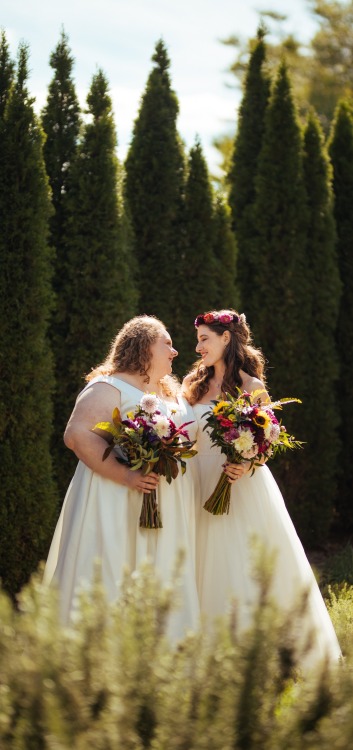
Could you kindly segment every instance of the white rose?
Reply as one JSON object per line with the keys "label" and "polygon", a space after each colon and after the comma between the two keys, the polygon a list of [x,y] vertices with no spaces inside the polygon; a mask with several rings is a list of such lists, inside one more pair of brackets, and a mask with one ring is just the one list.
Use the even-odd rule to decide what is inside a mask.
{"label": "white rose", "polygon": [[170,427],[169,421],[167,417],[163,415],[157,415],[154,420],[154,429],[157,434],[160,438],[169,437]]}

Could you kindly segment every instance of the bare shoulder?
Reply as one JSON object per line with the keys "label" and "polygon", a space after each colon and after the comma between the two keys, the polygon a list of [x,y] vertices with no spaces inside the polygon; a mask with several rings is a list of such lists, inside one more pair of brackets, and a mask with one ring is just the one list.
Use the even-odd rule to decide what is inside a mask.
{"label": "bare shoulder", "polygon": [[188,373],[184,378],[182,382],[182,386],[184,386],[184,383],[187,386],[191,383],[192,379],[192,373]]}
{"label": "bare shoulder", "polygon": [[88,422],[97,417],[96,421],[110,420],[114,407],[120,407],[121,401],[120,391],[116,388],[107,383],[99,382],[93,384],[86,388],[78,395],[75,406],[68,424],[78,421]]}
{"label": "bare shoulder", "polygon": [[181,388],[182,390],[182,394],[187,400],[190,395],[190,385],[192,381],[192,373],[188,373],[183,379]]}
{"label": "bare shoulder", "polygon": [[245,390],[249,393],[253,393],[258,391],[258,395],[262,401],[270,400],[265,386],[263,382],[259,379],[255,377],[249,375],[243,371],[241,371],[242,383]]}
{"label": "bare shoulder", "polygon": [[110,402],[118,399],[120,402],[121,395],[119,389],[109,383],[103,382],[98,382],[90,384],[78,395],[77,402],[86,403],[97,401]]}

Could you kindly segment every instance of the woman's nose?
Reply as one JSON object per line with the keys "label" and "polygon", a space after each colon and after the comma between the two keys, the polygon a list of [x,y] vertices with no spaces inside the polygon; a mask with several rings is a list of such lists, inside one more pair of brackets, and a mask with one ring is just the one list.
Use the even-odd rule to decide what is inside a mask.
{"label": "woman's nose", "polygon": [[173,357],[178,356],[178,352],[173,346],[172,351],[172,353]]}

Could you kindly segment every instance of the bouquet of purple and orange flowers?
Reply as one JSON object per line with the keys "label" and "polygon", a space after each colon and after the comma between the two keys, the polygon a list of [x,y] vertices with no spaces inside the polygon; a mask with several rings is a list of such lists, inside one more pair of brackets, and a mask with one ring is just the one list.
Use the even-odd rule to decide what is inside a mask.
{"label": "bouquet of purple and orange flowers", "polygon": [[[104,461],[113,449],[118,462],[128,465],[131,470],[141,469],[145,475],[152,471],[164,476],[169,484],[179,474],[179,464],[183,475],[186,470],[185,460],[194,456],[198,452],[192,449],[195,441],[191,441],[185,427],[192,422],[187,422],[177,427],[172,418],[163,414],[159,409],[159,401],[157,395],[150,393],[142,397],[134,412],[129,412],[126,419],[122,419],[119,409],[115,408],[112,417],[112,422],[101,422],[95,425],[93,430],[98,429],[106,432],[109,445],[103,453]],[[147,528],[162,528],[162,523],[157,503],[156,489],[148,493],[144,493],[140,518],[140,527]],[[172,409],[171,414],[176,413]]]}
{"label": "bouquet of purple and orange flowers", "polygon": [[[261,465],[259,460],[273,457],[276,453],[302,446],[302,442],[294,439],[274,414],[274,410],[281,409],[284,404],[296,402],[301,403],[300,399],[292,398],[284,398],[277,401],[262,403],[260,397],[261,390],[256,391],[251,394],[239,391],[239,397],[233,397],[227,393],[226,398],[213,401],[214,406],[211,412],[207,412],[206,424],[204,429],[208,429],[213,446],[219,447],[230,463],[250,462],[254,472],[254,466]],[[214,491],[203,507],[213,514],[220,514],[229,513],[230,499],[230,485],[227,475],[223,472]]]}

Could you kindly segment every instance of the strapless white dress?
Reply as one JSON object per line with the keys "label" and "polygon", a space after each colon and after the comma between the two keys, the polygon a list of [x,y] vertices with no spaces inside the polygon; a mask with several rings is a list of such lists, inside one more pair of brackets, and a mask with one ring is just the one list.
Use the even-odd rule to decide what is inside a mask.
{"label": "strapless white dress", "polygon": [[310,655],[314,658],[327,656],[337,661],[341,654],[339,644],[325,604],[302,545],[296,532],[275,479],[267,466],[258,467],[252,476],[248,473],[231,485],[231,498],[229,515],[212,515],[202,507],[214,489],[221,473],[225,457],[217,447],[212,447],[207,430],[203,430],[206,423],[204,416],[210,406],[199,403],[193,407],[198,424],[197,455],[195,459],[198,467],[200,488],[199,510],[197,524],[197,574],[201,613],[209,619],[224,614],[229,606],[231,598],[235,598],[238,623],[240,628],[246,628],[250,625],[253,608],[258,596],[258,587],[252,575],[254,552],[252,538],[256,538],[266,550],[275,554],[275,560],[271,593],[279,607],[288,610],[294,606],[303,590],[308,591],[308,600],[301,630],[302,638],[311,631],[313,637],[313,647]]}

